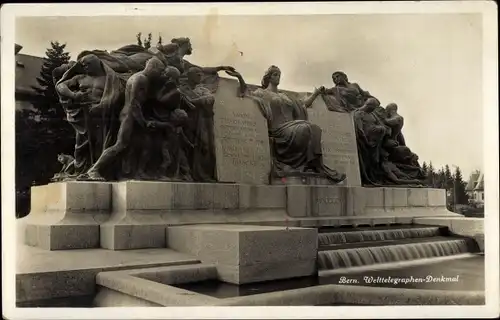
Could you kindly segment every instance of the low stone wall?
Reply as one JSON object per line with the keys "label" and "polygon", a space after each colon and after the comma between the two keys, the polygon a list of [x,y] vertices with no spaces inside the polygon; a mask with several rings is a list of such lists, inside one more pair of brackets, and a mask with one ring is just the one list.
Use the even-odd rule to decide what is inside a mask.
{"label": "low stone wall", "polygon": [[440,189],[372,188],[318,185],[261,185],[158,182],[129,181],[116,183],[78,182],[62,182],[32,188],[32,212],[23,220],[26,226],[25,244],[51,250],[101,247],[112,250],[166,247],[165,232],[167,226],[206,223],[223,223],[277,225],[287,224],[306,227],[344,225],[409,223],[416,217],[462,216],[447,210],[445,204],[445,191]]}
{"label": "low stone wall", "polygon": [[443,226],[448,227],[449,231],[454,234],[473,238],[477,243],[481,251],[484,252],[484,218],[451,217],[441,218],[433,217],[427,217],[423,218],[416,218],[412,221],[416,224],[423,224]]}
{"label": "low stone wall", "polygon": [[475,292],[409,289],[384,288],[328,284],[252,295],[229,298],[217,298],[191,291],[175,287],[176,284],[197,281],[216,279],[216,269],[214,265],[199,264],[197,265],[130,270],[114,272],[104,272],[97,275],[97,282],[100,287],[99,292],[95,300],[95,305],[100,307],[135,306],[149,306],[153,307],[164,306],[285,306],[356,305],[483,305],[485,301],[484,292]]}

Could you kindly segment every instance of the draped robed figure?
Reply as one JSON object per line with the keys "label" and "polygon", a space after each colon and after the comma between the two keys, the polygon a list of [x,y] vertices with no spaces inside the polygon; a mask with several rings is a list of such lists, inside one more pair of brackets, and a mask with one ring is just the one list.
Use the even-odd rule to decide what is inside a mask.
{"label": "draped robed figure", "polygon": [[239,72],[228,72],[228,74],[237,77],[240,82],[240,95],[254,100],[268,123],[268,131],[270,139],[273,162],[272,174],[276,177],[284,177],[289,174],[310,172],[320,174],[335,183],[339,183],[345,180],[345,174],[336,171],[326,166],[323,162],[321,139],[322,131],[318,126],[308,121],[307,108],[311,106],[314,100],[323,89],[317,89],[314,93],[303,100],[298,99],[278,90],[281,72],[277,66],[271,66],[264,75],[261,83],[261,87],[254,90],[249,90]]}

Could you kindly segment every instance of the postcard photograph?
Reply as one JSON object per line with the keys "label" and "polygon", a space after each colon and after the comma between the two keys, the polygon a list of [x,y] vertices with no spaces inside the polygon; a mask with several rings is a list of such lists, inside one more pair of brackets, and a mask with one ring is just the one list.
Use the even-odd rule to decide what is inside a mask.
{"label": "postcard photograph", "polygon": [[425,1],[415,2],[113,4],[11,4],[2,6],[2,235],[4,316],[9,319],[34,318],[223,318],[434,317],[494,316],[499,314],[498,189],[498,98],[497,7],[493,1]]}

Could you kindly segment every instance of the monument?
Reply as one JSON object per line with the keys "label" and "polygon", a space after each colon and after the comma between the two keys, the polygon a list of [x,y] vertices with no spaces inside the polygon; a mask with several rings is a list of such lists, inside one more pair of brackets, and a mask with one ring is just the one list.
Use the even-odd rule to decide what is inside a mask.
{"label": "monument", "polygon": [[[341,267],[393,262],[393,257],[367,258],[357,243],[341,252],[333,248],[339,233],[323,232],[321,228],[408,224],[413,231],[390,231],[355,230],[350,234],[370,242],[371,236],[386,239],[412,240],[417,249],[407,252],[406,242],[387,249],[392,252],[406,252],[405,260],[473,253],[478,249],[462,238],[441,239],[440,227],[421,229],[417,221],[444,226],[458,235],[476,238],[482,231],[478,221],[475,230],[465,230],[450,220],[463,218],[446,209],[445,190],[426,188],[418,157],[408,147],[402,132],[404,122],[394,103],[382,108],[378,100],[358,85],[349,82],[344,72],[333,73],[334,88],[319,87],[311,93],[297,93],[279,89],[281,70],[274,64],[263,72],[261,86],[247,84],[241,74],[232,66],[198,67],[183,59],[193,51],[189,38],[176,38],[155,51],[132,45],[110,52],[98,50],[82,52],[76,61],[54,72],[54,81],[68,119],[75,129],[74,156],[59,156],[63,167],[50,185],[32,187],[32,212],[20,222],[24,226],[23,243],[48,250],[93,249],[107,259],[118,251],[122,252],[107,266],[90,266],[77,295],[90,294],[97,306],[115,306],[126,301],[132,305],[251,305],[251,299],[213,299],[179,287],[189,282],[215,280],[239,285],[302,277],[316,277],[322,272],[328,274]],[[306,300],[313,305],[336,303],[321,290],[339,290],[338,286],[314,287]],[[60,299],[66,290],[48,290],[35,294],[19,291],[20,300],[27,303],[47,294]],[[170,261],[154,262],[144,251],[155,249],[168,250]],[[19,280],[20,287],[41,277],[48,283],[48,272],[42,276],[38,274]],[[128,249],[136,249],[133,264],[122,266]],[[282,300],[264,296],[280,304],[292,304],[297,298],[286,294]],[[344,235],[342,245],[349,246],[355,241]],[[437,238],[423,243],[416,243],[424,235]],[[466,298],[452,296],[447,302],[453,304]],[[381,249],[369,249],[378,256]],[[221,78],[218,72],[225,72],[228,77]]]}

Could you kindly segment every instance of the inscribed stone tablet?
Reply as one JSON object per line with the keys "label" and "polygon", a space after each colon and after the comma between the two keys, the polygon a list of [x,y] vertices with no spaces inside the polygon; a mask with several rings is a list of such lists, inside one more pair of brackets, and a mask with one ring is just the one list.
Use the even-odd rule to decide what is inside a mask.
{"label": "inscribed stone tablet", "polygon": [[271,167],[269,141],[267,123],[258,108],[256,102],[248,98],[237,98],[238,82],[233,80],[225,79],[220,79],[219,87],[215,95],[214,116],[214,130],[216,154],[216,165],[218,182],[234,182],[248,184],[268,184],[268,177]]}
{"label": "inscribed stone tablet", "polygon": [[351,115],[347,113],[341,113],[329,111],[321,98],[319,96],[314,102],[312,107],[308,109],[309,121],[319,126],[322,130],[322,146],[324,159],[324,163],[329,167],[343,173],[347,173],[346,185],[351,186],[361,186],[359,163],[356,139],[353,120]]}

